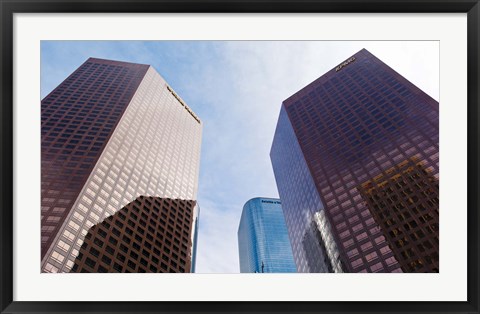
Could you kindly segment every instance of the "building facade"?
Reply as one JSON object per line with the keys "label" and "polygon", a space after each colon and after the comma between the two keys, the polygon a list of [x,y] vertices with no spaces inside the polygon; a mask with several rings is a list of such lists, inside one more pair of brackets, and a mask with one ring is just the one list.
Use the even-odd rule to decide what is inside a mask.
{"label": "building facade", "polygon": [[299,272],[439,272],[439,184],[439,103],[433,99],[366,50],[363,49],[283,102],[270,154],[295,260]]}
{"label": "building facade", "polygon": [[[92,228],[141,197],[153,197],[176,200],[195,201],[197,196],[202,123],[196,115],[151,66],[122,62],[90,58],[41,101],[42,154],[41,177],[42,182],[41,217],[42,235],[41,272],[71,272],[87,235]],[[190,234],[196,224],[191,220]]]}
{"label": "building facade", "polygon": [[294,262],[290,243],[281,206],[280,200],[268,198],[255,198],[250,200],[244,205],[238,231],[238,241],[240,265],[240,273],[289,273],[296,272],[296,267]]}

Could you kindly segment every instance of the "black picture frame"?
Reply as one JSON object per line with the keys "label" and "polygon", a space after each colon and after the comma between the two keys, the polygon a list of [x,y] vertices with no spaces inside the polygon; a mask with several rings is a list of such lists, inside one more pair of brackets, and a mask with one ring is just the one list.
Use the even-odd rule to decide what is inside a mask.
{"label": "black picture frame", "polygon": [[[479,214],[479,119],[479,91],[480,5],[479,0],[410,0],[398,1],[376,0],[232,0],[146,0],[100,1],[78,0],[74,1],[62,0],[0,0],[1,16],[1,66],[0,93],[2,98],[1,113],[1,150],[0,235],[1,239],[0,262],[0,313],[61,313],[65,312],[88,313],[217,313],[231,312],[242,313],[271,313],[275,312],[288,313],[355,313],[380,312],[415,313],[430,312],[457,313],[479,313]],[[144,12],[183,13],[201,12],[206,13],[310,13],[314,12],[333,13],[467,13],[468,65],[468,200],[468,300],[464,302],[214,302],[64,302],[25,302],[13,301],[13,184],[13,111],[13,19],[14,13],[108,13],[140,13]]]}

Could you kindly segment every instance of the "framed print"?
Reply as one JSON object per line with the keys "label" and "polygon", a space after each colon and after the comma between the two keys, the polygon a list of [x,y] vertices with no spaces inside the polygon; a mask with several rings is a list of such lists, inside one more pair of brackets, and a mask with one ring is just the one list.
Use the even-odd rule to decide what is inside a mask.
{"label": "framed print", "polygon": [[32,312],[254,312],[433,312],[478,313],[478,17],[479,1],[341,2],[171,2],[159,0],[147,3],[124,2],[2,1],[2,72],[1,313]]}

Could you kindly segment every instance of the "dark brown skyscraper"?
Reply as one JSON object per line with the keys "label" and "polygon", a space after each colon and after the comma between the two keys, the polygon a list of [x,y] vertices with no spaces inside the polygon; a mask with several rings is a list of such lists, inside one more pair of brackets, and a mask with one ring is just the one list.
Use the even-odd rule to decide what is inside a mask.
{"label": "dark brown skyscraper", "polygon": [[[85,238],[93,226],[98,226],[141,196],[182,200],[195,203],[198,186],[199,161],[202,125],[201,121],[185,103],[152,67],[145,65],[90,58],[42,101],[42,209],[42,272],[70,272],[79,254]],[[183,241],[184,225],[179,230],[167,231],[175,236],[168,241]],[[184,271],[190,271],[189,263],[185,259]],[[166,209],[174,211],[176,205],[172,203],[173,207]],[[168,270],[182,270],[169,266]],[[188,228],[194,228],[197,224],[190,224]],[[176,231],[182,238],[175,238]],[[190,255],[195,251],[189,248]]]}
{"label": "dark brown skyscraper", "polygon": [[195,216],[195,201],[174,200],[155,197],[145,197],[141,196],[102,222],[90,228],[86,236],[71,272],[165,272],[181,273],[190,272],[191,267],[193,240],[193,227]]}
{"label": "dark brown skyscraper", "polygon": [[439,272],[438,208],[439,150],[439,107],[437,102],[367,51],[363,49],[283,102],[271,152],[272,163],[298,270],[304,272]]}

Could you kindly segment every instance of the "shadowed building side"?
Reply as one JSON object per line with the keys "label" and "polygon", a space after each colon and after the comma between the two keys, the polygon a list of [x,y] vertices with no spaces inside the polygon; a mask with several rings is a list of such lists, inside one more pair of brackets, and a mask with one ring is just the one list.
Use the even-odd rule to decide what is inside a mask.
{"label": "shadowed building side", "polygon": [[[323,219],[322,229],[319,229],[329,241],[321,242],[319,237],[312,236],[318,234],[312,230],[316,215],[323,212],[324,207],[319,195],[292,127],[284,108],[282,106],[270,154],[278,190],[281,198],[283,211],[295,261],[298,272],[317,273],[328,273],[334,264],[336,268],[341,273],[341,266],[338,258],[339,254],[334,242],[327,222]],[[329,249],[330,255],[325,255],[327,245]]]}
{"label": "shadowed building side", "polygon": [[187,273],[193,268],[192,261],[197,247],[192,240],[195,233],[197,214],[195,201],[141,196],[102,222],[90,228],[81,247],[71,272],[96,272],[143,273],[147,272],[162,273]]}

